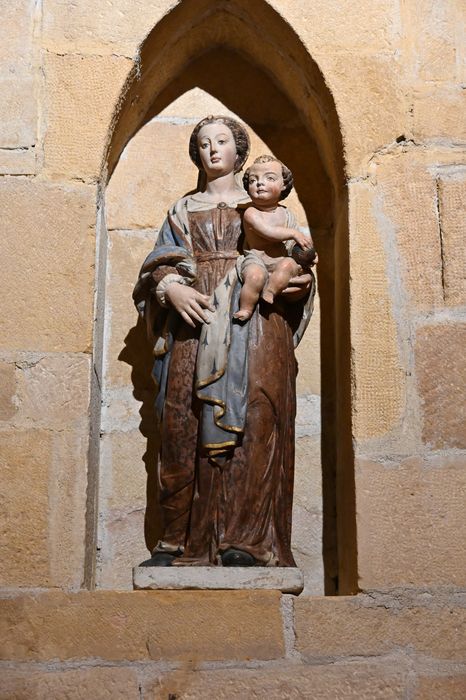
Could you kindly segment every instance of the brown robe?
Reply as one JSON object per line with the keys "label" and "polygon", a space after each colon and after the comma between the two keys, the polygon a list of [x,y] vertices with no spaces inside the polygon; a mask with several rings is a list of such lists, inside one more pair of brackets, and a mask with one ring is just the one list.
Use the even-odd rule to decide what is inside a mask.
{"label": "brown robe", "polygon": [[[161,499],[164,521],[163,542],[170,548],[184,547],[184,555],[176,560],[176,564],[212,565],[218,563],[218,553],[232,547],[249,552],[263,565],[295,566],[290,547],[294,459],[294,426],[296,406],[295,378],[296,374],[292,325],[297,316],[294,306],[279,300],[272,306],[260,303],[249,322],[249,374],[246,424],[241,443],[222,467],[216,466],[198,449],[199,401],[195,396],[194,381],[199,331],[181,323],[172,348],[162,425],[160,467]],[[188,212],[189,227],[197,269],[196,289],[209,296],[235,262],[234,258],[207,259],[211,251],[236,252],[241,232],[241,217],[238,210],[230,207],[216,207],[208,210]]]}

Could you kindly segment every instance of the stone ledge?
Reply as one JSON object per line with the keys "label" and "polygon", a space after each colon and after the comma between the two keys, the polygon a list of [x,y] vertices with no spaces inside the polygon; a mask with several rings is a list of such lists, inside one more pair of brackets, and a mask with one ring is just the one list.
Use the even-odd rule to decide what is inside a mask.
{"label": "stone ledge", "polygon": [[165,590],[278,590],[284,593],[298,594],[303,590],[304,582],[303,574],[299,569],[290,567],[134,567],[133,572],[133,586],[135,590],[154,589]]}
{"label": "stone ledge", "polygon": [[5,598],[0,600],[0,659],[11,661],[30,661],[99,659],[109,661],[196,661],[243,661],[251,659],[266,660],[283,658],[285,653],[279,591],[150,591],[122,592],[102,591],[67,593],[58,591]]}

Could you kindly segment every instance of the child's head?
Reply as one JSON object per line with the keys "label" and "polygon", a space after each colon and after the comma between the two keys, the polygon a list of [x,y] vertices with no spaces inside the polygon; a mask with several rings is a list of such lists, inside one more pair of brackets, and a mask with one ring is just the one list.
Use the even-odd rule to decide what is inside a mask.
{"label": "child's head", "polygon": [[253,202],[263,203],[273,201],[278,201],[287,197],[293,186],[293,177],[291,172],[283,163],[273,156],[269,155],[262,155],[255,159],[252,165],[248,167],[243,176],[243,185],[248,192]]}

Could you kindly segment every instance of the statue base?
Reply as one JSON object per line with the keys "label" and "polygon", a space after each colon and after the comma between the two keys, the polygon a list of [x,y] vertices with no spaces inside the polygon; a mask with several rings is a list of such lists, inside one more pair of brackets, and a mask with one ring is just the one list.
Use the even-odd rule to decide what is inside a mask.
{"label": "statue base", "polygon": [[188,566],[184,567],[134,567],[133,572],[133,589],[138,590],[278,590],[284,593],[298,594],[303,590],[304,582],[303,574],[298,568],[288,567],[224,567],[220,566],[206,567]]}

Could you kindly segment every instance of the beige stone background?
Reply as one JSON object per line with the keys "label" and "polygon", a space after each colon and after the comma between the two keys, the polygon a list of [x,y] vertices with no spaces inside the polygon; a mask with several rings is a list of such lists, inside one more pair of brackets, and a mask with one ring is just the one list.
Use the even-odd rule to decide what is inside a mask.
{"label": "beige stone background", "polygon": [[[1,580],[4,630],[1,634],[0,698],[78,697],[177,698],[233,697],[462,698],[466,695],[465,608],[466,421],[464,403],[465,354],[466,78],[465,6],[461,0],[325,0],[255,0],[92,0],[0,0],[1,31],[0,170],[2,281],[0,336]],[[150,401],[152,387],[129,351],[135,319],[128,297],[136,271],[151,245],[167,205],[194,182],[185,149],[193,118],[204,115],[215,96],[255,131],[254,148],[289,155],[298,194],[287,202],[317,234],[321,307],[299,352],[300,367],[294,544],[307,578],[306,594],[296,600],[272,592],[146,593],[127,591],[129,567],[144,557],[145,442],[154,440],[144,408]],[[320,476],[318,402],[322,393],[322,484]],[[205,76],[214,61],[218,73]]]}

